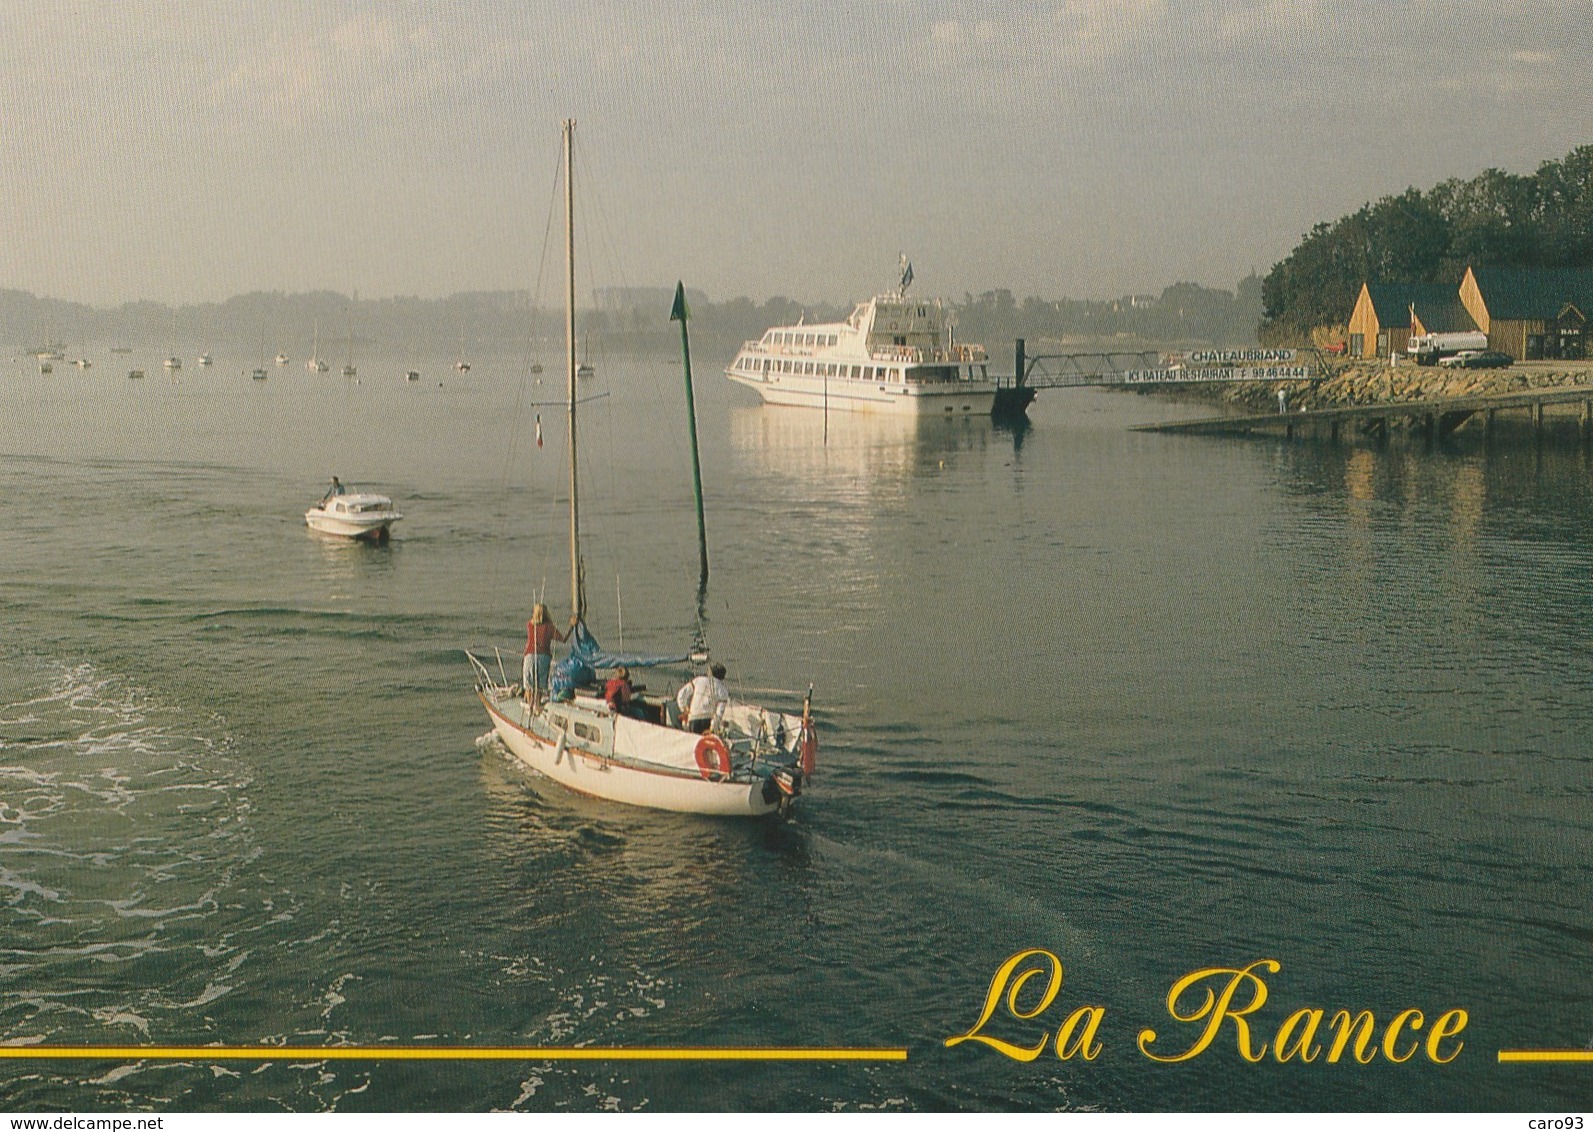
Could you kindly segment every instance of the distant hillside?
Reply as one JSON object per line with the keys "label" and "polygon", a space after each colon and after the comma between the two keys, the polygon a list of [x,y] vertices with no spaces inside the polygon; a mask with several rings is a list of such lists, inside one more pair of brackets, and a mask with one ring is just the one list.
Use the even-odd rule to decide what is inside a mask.
{"label": "distant hillside", "polygon": [[[357,351],[374,344],[405,349],[452,347],[464,337],[468,351],[516,350],[532,340],[559,341],[563,332],[562,310],[532,311],[528,292],[472,292],[435,300],[400,298],[358,300],[333,292],[302,293],[254,292],[219,302],[172,307],[147,301],[102,308],[0,289],[0,349],[17,354],[58,340],[67,346],[88,343],[270,354],[282,348],[299,357],[318,328],[322,355],[336,359],[352,326]],[[1160,293],[1101,300],[1016,299],[1007,289],[966,296],[956,307],[957,337],[986,344],[997,357],[1005,356],[1013,339],[1147,344],[1206,343],[1225,345],[1253,344],[1261,310],[1261,281],[1253,275],[1230,291],[1179,282]],[[711,303],[702,293],[688,292],[694,338],[715,351],[727,352],[773,325],[840,320],[852,308],[776,297],[759,303],[746,298]],[[582,315],[583,329],[602,339],[605,351],[673,349],[679,334],[668,320],[672,288],[642,288],[598,293]]]}
{"label": "distant hillside", "polygon": [[1593,146],[1582,146],[1557,161],[1545,161],[1534,174],[1514,175],[1491,168],[1468,181],[1448,180],[1424,192],[1411,187],[1398,196],[1387,196],[1335,221],[1318,223],[1293,251],[1267,274],[1262,289],[1264,313],[1261,336],[1267,344],[1304,340],[1315,327],[1345,322],[1363,282],[1437,282],[1458,284],[1467,266],[1593,266]]}
{"label": "distant hillside", "polygon": [[1254,344],[1261,313],[1261,279],[1252,274],[1231,291],[1177,282],[1156,295],[1132,295],[1115,299],[1049,300],[1033,297],[1018,301],[1009,290],[997,290],[976,296],[966,295],[957,310],[958,334],[964,340],[981,342],[993,351],[1005,351],[1011,340],[1022,336],[1034,344],[1045,342],[1077,345],[1081,350],[1112,345],[1118,348],[1204,344],[1235,347]]}

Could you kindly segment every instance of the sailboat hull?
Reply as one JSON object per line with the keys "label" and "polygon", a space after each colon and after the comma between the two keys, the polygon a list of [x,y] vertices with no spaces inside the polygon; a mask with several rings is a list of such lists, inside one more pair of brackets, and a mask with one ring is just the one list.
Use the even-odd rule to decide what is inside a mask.
{"label": "sailboat hull", "polygon": [[[625,804],[668,811],[730,817],[757,817],[775,813],[780,807],[780,793],[771,801],[765,799],[765,780],[713,782],[695,772],[672,767],[641,768],[561,740],[551,741],[532,730],[532,713],[520,699],[498,699],[481,692],[481,699],[493,722],[495,732],[512,755],[524,765],[576,793]],[[697,737],[675,730],[672,735],[689,744]],[[635,726],[666,733],[672,730],[639,723]]]}

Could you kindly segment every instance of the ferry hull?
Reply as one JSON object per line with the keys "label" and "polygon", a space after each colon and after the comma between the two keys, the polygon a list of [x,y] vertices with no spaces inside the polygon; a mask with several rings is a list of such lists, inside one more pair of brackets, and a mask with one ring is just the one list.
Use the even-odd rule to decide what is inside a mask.
{"label": "ferry hull", "polygon": [[732,817],[759,817],[777,812],[780,801],[765,802],[762,782],[711,782],[704,778],[631,768],[597,755],[547,742],[506,712],[516,712],[519,700],[507,705],[482,694],[482,702],[491,717],[495,732],[518,762],[574,792],[609,801],[668,811]]}
{"label": "ferry hull", "polygon": [[979,382],[885,386],[876,383],[845,380],[820,381],[786,378],[779,381],[750,380],[733,372],[726,372],[731,380],[756,390],[766,404],[828,409],[834,411],[877,413],[910,416],[987,416],[991,414],[996,396],[995,385]]}

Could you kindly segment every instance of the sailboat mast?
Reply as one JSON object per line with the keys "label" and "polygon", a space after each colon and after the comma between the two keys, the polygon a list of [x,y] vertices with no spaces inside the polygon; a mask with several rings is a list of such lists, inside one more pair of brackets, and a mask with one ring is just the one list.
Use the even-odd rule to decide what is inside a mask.
{"label": "sailboat mast", "polygon": [[563,122],[564,142],[567,272],[566,311],[570,526],[571,581],[571,604],[573,615],[584,619],[584,594],[582,585],[579,546],[579,520],[577,456],[576,388],[575,261],[573,199],[573,133],[576,123],[572,118]]}
{"label": "sailboat mast", "polygon": [[689,313],[684,293],[683,281],[678,282],[670,319],[680,322],[687,408],[700,554],[699,593],[706,590],[709,569],[697,429],[687,324]]}

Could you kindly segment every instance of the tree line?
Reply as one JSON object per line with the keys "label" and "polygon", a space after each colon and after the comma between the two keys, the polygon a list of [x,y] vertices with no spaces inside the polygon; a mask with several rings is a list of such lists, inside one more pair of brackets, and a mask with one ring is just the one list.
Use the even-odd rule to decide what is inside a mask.
{"label": "tree line", "polygon": [[1581,146],[1561,159],[1543,162],[1535,173],[1516,175],[1492,168],[1468,180],[1449,179],[1424,192],[1413,188],[1368,204],[1336,221],[1317,223],[1287,257],[1272,268],[1262,284],[1263,317],[1259,335],[1264,345],[1303,341],[1313,328],[1345,323],[1364,282],[1453,282],[1457,287],[1468,266],[1567,267],[1593,265],[1593,146]]}
{"label": "tree line", "polygon": [[[300,293],[253,292],[218,302],[171,306],[146,300],[102,308],[0,288],[0,339],[11,352],[30,350],[52,337],[69,346],[86,343],[144,345],[163,350],[227,349],[268,358],[283,349],[296,358],[305,355],[316,332],[323,357],[340,357],[348,337],[357,356],[375,345],[403,350],[460,346],[464,351],[555,350],[563,332],[563,311],[533,308],[529,292],[505,291],[462,293],[439,299],[408,297],[358,300],[332,291]],[[1079,349],[1191,345],[1240,346],[1253,344],[1261,312],[1261,280],[1253,274],[1232,290],[1181,282],[1159,292],[1108,299],[1018,298],[1010,289],[995,289],[951,303],[957,339],[986,344],[993,356],[1006,357],[1013,339],[1078,345]],[[782,295],[759,302],[743,297],[714,303],[699,295],[691,298],[692,335],[709,350],[733,353],[742,341],[760,337],[770,326],[839,321],[851,314],[851,304],[805,303]],[[678,329],[669,322],[668,296],[655,304],[615,310],[589,309],[581,314],[582,329],[606,351],[668,350],[678,346]]]}

